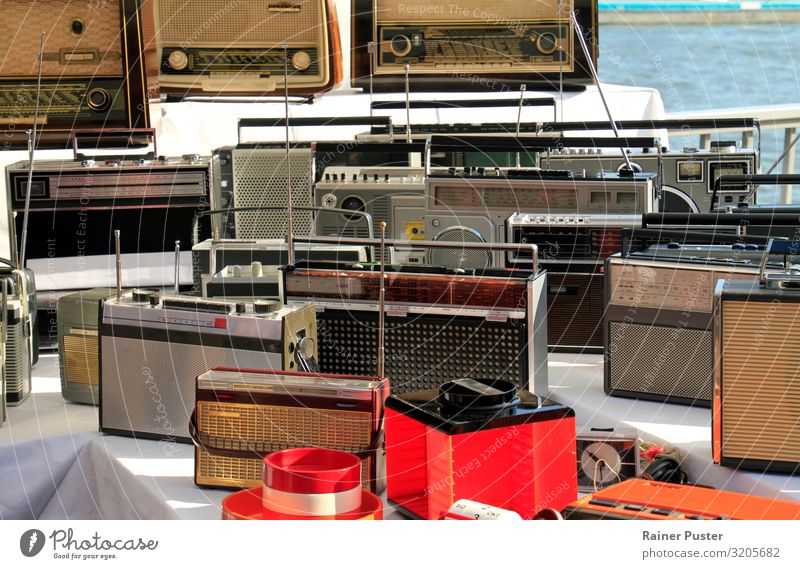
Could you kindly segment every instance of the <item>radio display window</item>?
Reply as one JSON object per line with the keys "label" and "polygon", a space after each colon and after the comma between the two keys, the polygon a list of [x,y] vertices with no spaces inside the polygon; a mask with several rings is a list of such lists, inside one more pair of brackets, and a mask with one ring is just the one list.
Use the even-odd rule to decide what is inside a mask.
{"label": "radio display window", "polygon": [[703,177],[704,163],[701,161],[680,161],[677,165],[678,170],[677,175],[678,182],[703,182]]}
{"label": "radio display window", "polygon": [[[33,179],[30,186],[31,190],[30,194],[32,199],[37,198],[47,198],[47,183],[43,180],[37,180]],[[28,183],[26,179],[20,183],[20,199],[26,198],[28,191]]]}
{"label": "radio display window", "polygon": [[[714,185],[716,181],[720,176],[737,175],[745,175],[750,173],[750,168],[748,162],[736,161],[734,162],[713,162],[709,163],[709,179],[708,192],[712,193],[714,189]],[[719,193],[731,193],[744,192],[747,187],[743,184],[738,184],[734,185],[726,184],[719,188]]]}
{"label": "radio display window", "polygon": [[571,189],[552,189],[530,188],[498,187],[477,188],[471,187],[440,186],[434,189],[434,206],[455,210],[462,209],[493,209],[505,211],[534,210],[552,210],[556,209],[577,211],[577,199],[575,191]]}

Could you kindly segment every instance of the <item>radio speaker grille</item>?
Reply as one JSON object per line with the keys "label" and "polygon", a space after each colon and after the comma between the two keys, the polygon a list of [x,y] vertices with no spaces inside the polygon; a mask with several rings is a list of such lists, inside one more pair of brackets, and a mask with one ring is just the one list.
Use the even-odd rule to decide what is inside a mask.
{"label": "radio speaker grille", "polygon": [[710,401],[712,393],[712,332],[704,330],[667,328],[647,325],[612,322],[609,327],[610,334],[609,345],[610,377],[608,383],[609,389],[661,396],[665,398],[674,397]]}
{"label": "radio speaker grille", "polygon": [[768,302],[722,300],[722,370],[721,377],[722,431],[721,444],[723,457],[729,458],[800,463],[800,304],[789,301]]}
{"label": "radio speaker grille", "polygon": [[[404,318],[386,317],[385,356],[385,373],[391,380],[392,394],[436,388],[447,381],[465,377],[507,379],[523,389],[528,389],[526,327],[523,321],[490,322],[480,318],[451,318],[411,315]],[[377,338],[377,314],[327,309],[318,314],[319,363],[323,373],[338,373],[362,375],[374,375],[376,370]]]}
{"label": "radio speaker grille", "polygon": [[[486,268],[492,266],[492,252],[458,247],[452,249],[431,249],[428,254],[432,264],[452,268]],[[470,228],[457,226],[448,228],[437,234],[435,241],[440,242],[471,243],[486,243],[486,239],[475,230]]]}
{"label": "radio speaker grille", "polygon": [[232,43],[244,47],[279,47],[285,43],[296,46],[300,43],[313,45],[322,30],[320,16],[321,0],[292,0],[288,2],[281,0],[157,0],[161,40],[164,44],[191,47],[230,47]]}
{"label": "radio speaker grille", "polygon": [[602,322],[605,305],[603,290],[603,274],[556,273],[548,271],[548,345],[563,348],[577,348],[589,347],[599,348],[603,346]]}
{"label": "radio speaker grille", "polygon": [[[237,149],[232,152],[234,191],[234,207],[287,207],[287,172],[285,151],[277,149]],[[285,211],[264,211],[235,213],[236,239],[283,238],[287,235],[287,215]],[[294,206],[312,206],[312,192],[311,183],[313,158],[310,149],[291,151],[290,157],[292,200]],[[293,216],[293,232],[298,235],[309,235],[313,233],[312,212],[295,212]]]}
{"label": "radio speaker grille", "polygon": [[26,371],[28,355],[26,347],[27,338],[25,336],[23,329],[24,324],[21,322],[8,325],[7,335],[5,373],[6,383],[6,392],[19,394],[20,396],[28,391],[28,385],[29,377]]}
{"label": "radio speaker grille", "polygon": [[63,340],[65,355],[64,361],[66,382],[97,386],[99,381],[98,356],[98,339],[96,335],[91,336],[75,335],[64,335]]}

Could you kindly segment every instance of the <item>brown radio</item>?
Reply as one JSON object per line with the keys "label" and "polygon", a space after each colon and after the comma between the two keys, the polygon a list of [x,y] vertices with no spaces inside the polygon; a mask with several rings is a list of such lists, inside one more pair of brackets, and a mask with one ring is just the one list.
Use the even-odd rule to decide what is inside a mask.
{"label": "brown radio", "polygon": [[262,95],[276,92],[283,94],[287,70],[289,93],[299,95],[310,95],[331,89],[342,80],[342,59],[337,19],[333,0],[191,0],[144,0],[147,44],[148,72],[158,78],[157,88],[163,93],[182,95],[191,94],[220,95]]}
{"label": "brown radio", "polygon": [[297,447],[317,447],[354,453],[362,459],[362,480],[364,488],[379,494],[384,488],[383,424],[384,416],[384,402],[389,392],[388,380],[360,376],[274,371],[251,371],[220,368],[199,374],[196,385],[196,409],[191,421],[190,433],[195,444],[195,483],[200,486],[228,488],[247,488],[261,486],[264,456],[275,451]]}
{"label": "brown radio", "polygon": [[479,0],[467,0],[456,3],[433,3],[416,0],[353,0],[352,51],[352,84],[357,87],[372,88],[377,91],[402,91],[407,65],[410,89],[423,91],[455,86],[462,90],[507,90],[511,85],[536,84],[557,87],[561,81],[565,87],[581,87],[591,81],[590,65],[581,49],[572,16],[574,12],[587,40],[593,64],[597,63],[597,0],[549,0],[538,2],[520,2],[516,0],[498,0],[489,5]]}
{"label": "brown radio", "polygon": [[[4,149],[25,148],[27,144],[26,132],[37,121],[37,147],[68,147],[73,129],[110,128],[147,128],[149,120],[142,49],[138,0],[77,0],[7,0],[0,3],[0,53],[4,54],[0,64],[0,125]],[[41,32],[46,32],[41,57],[41,89],[38,86]],[[37,118],[37,92],[39,113]]]}

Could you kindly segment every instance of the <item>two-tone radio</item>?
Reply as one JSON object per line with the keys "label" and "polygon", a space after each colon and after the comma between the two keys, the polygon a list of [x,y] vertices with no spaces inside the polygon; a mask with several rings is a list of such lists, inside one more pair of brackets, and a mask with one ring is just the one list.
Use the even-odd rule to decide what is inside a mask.
{"label": "two-tone radio", "polygon": [[[6,54],[0,64],[0,127],[4,148],[26,148],[28,141],[26,132],[33,125],[38,107],[37,147],[68,147],[71,132],[77,128],[148,128],[149,120],[138,0],[111,0],[98,3],[90,0],[73,1],[57,0],[9,0],[2,3],[0,13],[3,29],[0,35],[0,52]],[[47,35],[42,49],[40,43],[41,22],[46,22]],[[37,84],[41,49],[41,89]]]}
{"label": "two-tone radio", "polygon": [[[534,254],[534,270],[487,269],[483,270],[456,270],[430,266],[394,266],[386,270],[386,375],[391,379],[393,393],[435,388],[447,381],[470,376],[504,379],[542,396],[547,394],[547,371],[545,301],[546,274],[539,270]],[[318,308],[320,367],[323,372],[367,375],[374,369],[375,335],[379,320],[380,274],[370,266],[318,266],[306,264],[289,268],[284,275],[284,293],[287,301],[313,301]],[[521,246],[454,243],[391,241],[386,246],[447,247],[511,250]],[[298,238],[298,242],[341,242],[345,244],[376,245],[371,240],[315,237]]]}
{"label": "two-tone radio", "polygon": [[317,447],[354,453],[362,459],[362,482],[365,489],[380,493],[384,487],[383,440],[384,403],[389,391],[389,380],[367,377],[329,374],[225,369],[215,369],[199,375],[196,383],[195,410],[192,422],[192,436],[195,443],[195,483],[201,486],[229,488],[245,488],[257,486],[261,483],[264,455],[288,448]]}
{"label": "two-tone radio", "polygon": [[150,49],[148,69],[157,74],[160,91],[167,94],[240,95],[263,95],[277,92],[282,94],[286,84],[290,94],[310,95],[331,89],[342,80],[342,56],[335,8],[331,0],[242,0],[232,3],[222,0],[196,0],[190,3],[179,0],[144,0],[143,10],[148,11],[144,32]]}
{"label": "two-tone radio", "polygon": [[5,325],[4,363],[5,401],[8,406],[20,405],[31,393],[31,348],[32,325],[27,296],[27,280],[23,272],[19,270],[12,270],[9,274],[0,276],[0,285],[6,289],[5,295],[6,301],[4,321]]}
{"label": "two-tone radio", "polygon": [[407,65],[410,85],[413,90],[427,91],[454,88],[461,90],[486,90],[536,83],[556,88],[561,78],[568,87],[582,86],[591,81],[589,62],[580,47],[572,15],[574,11],[589,44],[592,64],[597,63],[597,3],[585,0],[549,1],[532,4],[509,1],[496,2],[490,7],[476,0],[468,0],[454,4],[436,4],[390,0],[354,0],[353,5],[352,51],[353,55],[351,81],[354,86],[384,91],[401,91]]}

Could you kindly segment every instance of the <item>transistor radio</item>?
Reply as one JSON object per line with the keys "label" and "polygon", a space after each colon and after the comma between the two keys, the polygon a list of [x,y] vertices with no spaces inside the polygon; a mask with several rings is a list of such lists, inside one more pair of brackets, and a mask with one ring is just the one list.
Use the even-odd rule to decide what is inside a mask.
{"label": "transistor radio", "polygon": [[264,456],[275,451],[298,447],[317,447],[354,453],[362,459],[361,479],[365,489],[378,493],[383,491],[384,452],[383,439],[384,402],[389,392],[389,382],[374,377],[311,373],[225,369],[219,368],[200,374],[196,383],[196,405],[193,420],[193,437],[195,444],[195,484],[202,486],[229,488],[251,488],[261,484]]}
{"label": "transistor radio", "polygon": [[512,382],[501,380],[476,380],[463,378],[444,383],[437,389],[393,395],[386,402],[387,499],[412,516],[425,519],[438,519],[446,515],[454,501],[464,498],[514,511],[528,520],[543,508],[562,508],[577,498],[575,459],[576,455],[576,435],[574,411],[562,405],[538,398],[526,391],[519,391]]}
{"label": "transistor radio", "polygon": [[47,31],[41,66],[42,81],[39,93],[39,114],[37,128],[37,147],[68,147],[72,131],[81,128],[145,128],[149,126],[149,117],[140,28],[139,2],[135,0],[111,0],[97,3],[91,0],[68,1],[62,0],[7,0],[0,6],[0,52],[6,54],[0,64],[0,128],[5,149],[27,147],[26,131],[33,125],[36,110],[40,44],[40,32]]}
{"label": "transistor radio", "polygon": [[[447,381],[470,375],[504,379],[542,396],[548,394],[545,305],[546,274],[541,271],[493,269],[467,271],[428,266],[399,266],[386,267],[386,376],[391,379],[393,394],[435,388]],[[368,266],[298,264],[284,271],[284,295],[288,302],[310,301],[318,307],[320,367],[323,372],[368,375],[374,367],[375,335],[379,320],[378,301],[381,288],[379,272]],[[517,250],[523,246],[455,243],[446,245],[428,241],[391,241],[386,246],[433,248],[448,247]],[[297,242],[340,242],[344,244],[376,244],[368,239],[297,238]]]}
{"label": "transistor radio", "polygon": [[[710,407],[712,397],[713,343],[713,303],[715,287],[719,279],[754,281],[758,276],[761,259],[767,246],[730,235],[731,245],[697,245],[672,243],[667,245],[653,245],[644,249],[610,257],[606,260],[605,363],[605,392],[611,395]],[[772,271],[781,271],[784,264],[774,261],[767,266]]]}
{"label": "transistor radio", "polygon": [[[800,469],[800,447],[797,418],[800,414],[800,385],[797,380],[794,356],[799,348],[800,318],[800,277],[796,274],[765,272],[767,257],[765,253],[759,280],[750,281],[722,280],[717,283],[714,299],[714,384],[712,402],[712,451],[714,463],[726,466],[770,472],[786,472],[796,474]],[[768,247],[771,254],[796,255],[800,250],[800,241],[772,241]]]}
{"label": "transistor radio", "polygon": [[639,479],[630,479],[618,484],[602,489],[571,504],[563,510],[563,518],[570,520],[663,520],[668,521],[687,520],[800,520],[800,503],[720,490],[699,486],[683,485]]}
{"label": "transistor radio", "polygon": [[160,92],[169,94],[236,95],[262,95],[283,92],[287,83],[290,94],[311,95],[331,89],[342,80],[342,59],[339,31],[333,0],[242,0],[232,3],[225,0],[143,0],[143,10],[151,10],[149,24],[144,31],[148,42],[157,47],[148,54],[156,60],[148,63],[149,69],[157,70]]}
{"label": "transistor radio", "polygon": [[7,310],[8,294],[7,288],[4,285],[0,287],[0,323],[0,427],[5,422],[7,413],[6,402],[6,370],[5,363],[7,340],[7,330],[8,314]]}
{"label": "transistor radio", "polygon": [[31,351],[32,319],[28,306],[28,296],[26,287],[27,279],[23,272],[19,270],[12,270],[10,274],[0,277],[0,286],[6,287],[5,326],[5,360],[4,364],[5,400],[8,406],[20,405],[31,393]]}
{"label": "transistor radio", "polygon": [[592,63],[597,63],[597,3],[585,0],[550,1],[531,3],[508,1],[497,2],[490,7],[476,0],[469,0],[453,4],[430,4],[392,0],[353,0],[352,52],[353,56],[351,81],[354,86],[368,88],[372,85],[376,91],[402,91],[405,69],[408,65],[411,90],[424,91],[449,90],[489,90],[526,84],[538,84],[557,89],[561,78],[566,87],[582,87],[591,81],[590,67],[580,47],[571,15],[574,10],[590,45]]}
{"label": "transistor radio", "polygon": [[85,291],[80,291],[62,296],[58,299],[57,310],[59,365],[62,395],[68,401],[97,405],[99,401],[99,328],[98,321],[104,301],[114,296],[114,290],[110,288],[98,288]]}
{"label": "transistor radio", "polygon": [[[258,369],[310,370],[316,367],[316,323],[314,306],[306,304],[281,305],[279,301],[232,302],[186,296],[162,296],[155,292],[136,289],[123,295],[118,285],[117,295],[103,304],[100,326],[100,430],[107,433],[166,440],[189,441],[189,417],[194,407],[195,379],[201,373],[221,365]],[[118,254],[118,275],[122,269]]]}
{"label": "transistor radio", "polygon": [[[540,261],[548,273],[547,299],[548,303],[548,345],[559,350],[601,350],[603,345],[603,333],[602,320],[605,307],[604,292],[604,259],[621,251],[623,228],[641,226],[641,214],[611,214],[597,213],[558,215],[543,210],[538,213],[513,214],[505,223],[509,243],[536,244]],[[511,261],[517,263],[525,254],[524,250],[519,253],[512,253]]]}

